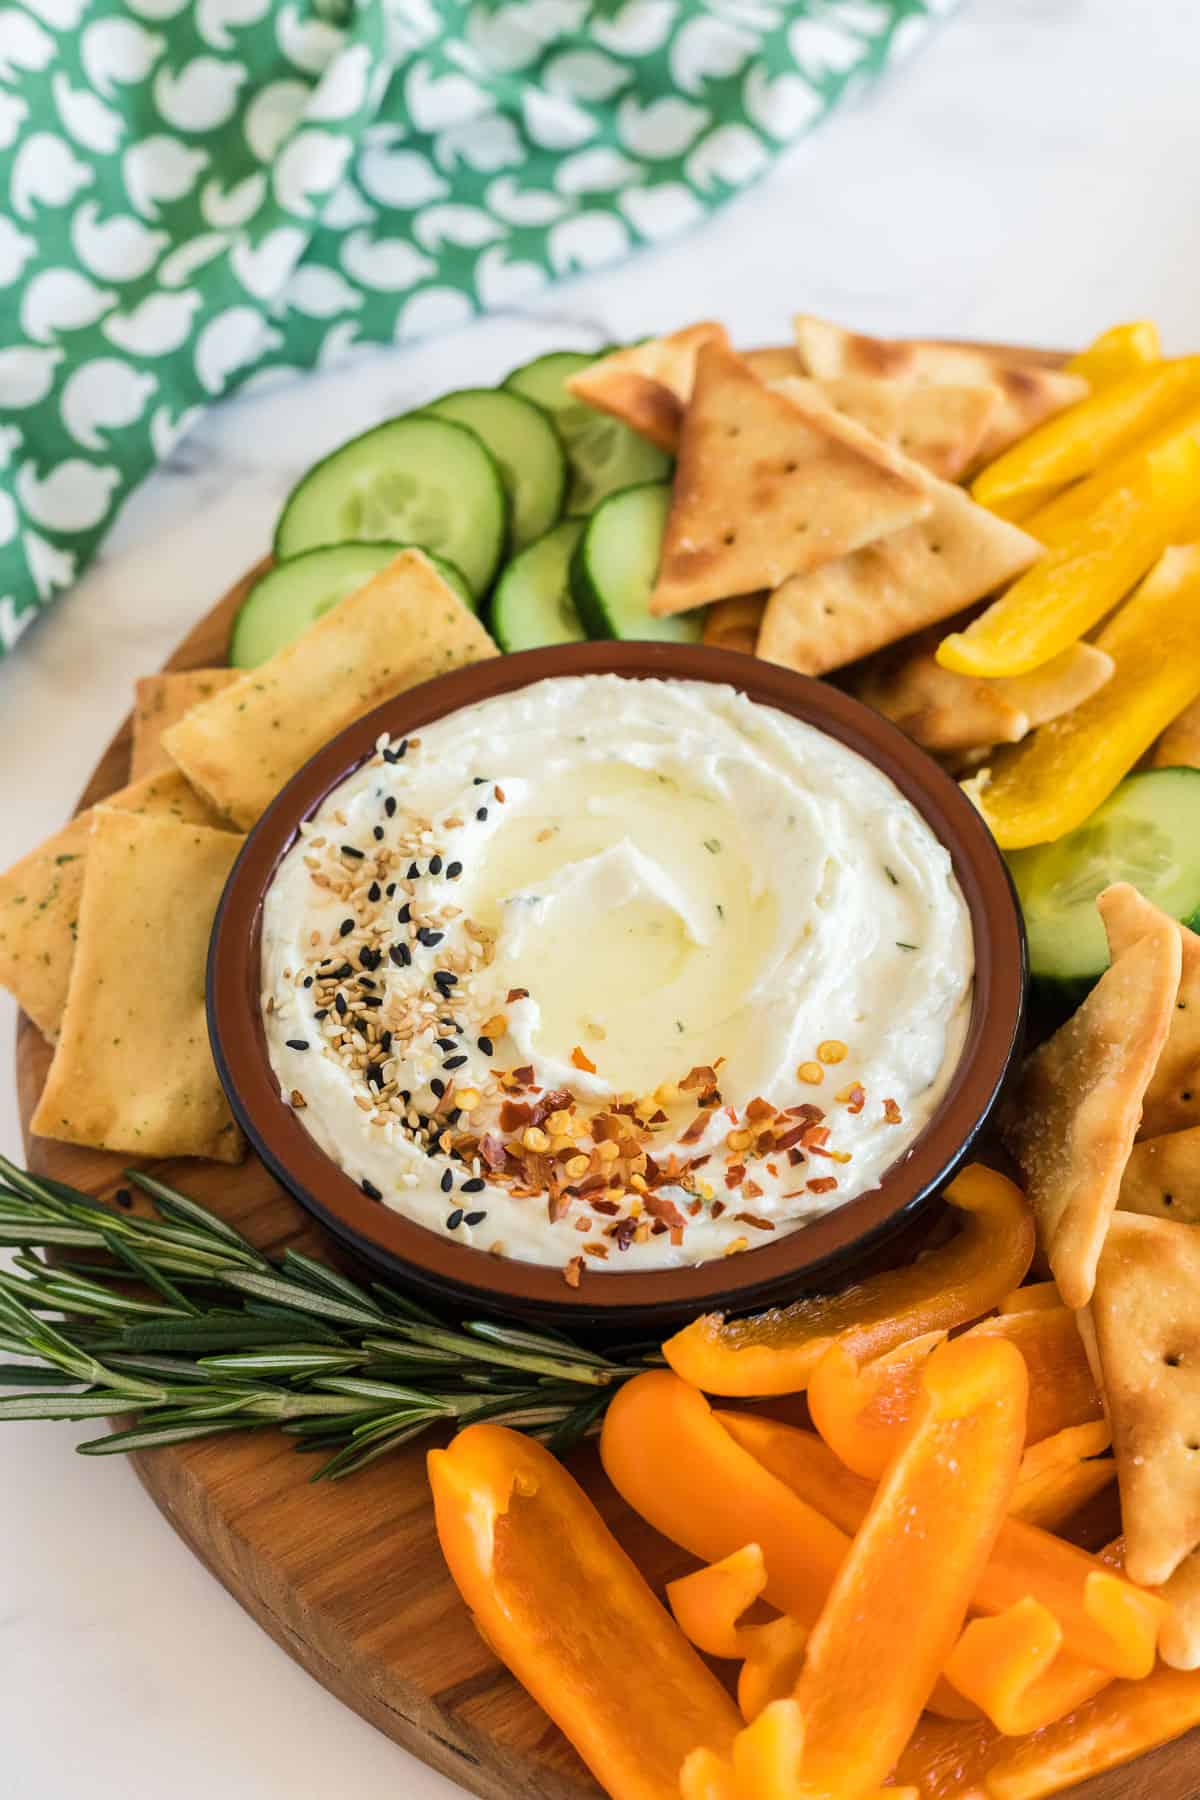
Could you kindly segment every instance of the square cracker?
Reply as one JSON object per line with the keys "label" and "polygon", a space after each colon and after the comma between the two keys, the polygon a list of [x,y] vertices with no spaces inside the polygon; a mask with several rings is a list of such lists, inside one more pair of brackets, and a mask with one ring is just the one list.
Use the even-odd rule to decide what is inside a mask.
{"label": "square cracker", "polygon": [[813,378],[787,379],[777,383],[781,391],[817,404],[825,403],[868,430],[881,441],[904,454],[939,479],[955,482],[975,460],[990,424],[1002,401],[1001,389],[994,385],[939,384],[864,376],[845,376],[823,380]]}
{"label": "square cracker", "polygon": [[[80,814],[0,876],[0,980],[50,1043],[57,1037],[66,1000],[86,858],[95,812],[94,808]],[[222,823],[210,806],[173,767],[169,772],[147,777],[111,795],[103,804],[115,809],[216,827]]]}
{"label": "square cracker", "polygon": [[162,735],[192,707],[243,677],[244,670],[223,668],[163,672],[139,679],[135,685],[135,702],[132,715],[131,782],[175,767],[162,745]]}
{"label": "square cracker", "polygon": [[1088,396],[1090,386],[1082,376],[1015,361],[1003,352],[980,346],[880,339],[848,331],[828,321],[802,314],[793,320],[796,342],[807,373],[822,379],[858,374],[937,383],[996,386],[1002,396],[976,453],[975,463],[987,463],[1047,418]]}
{"label": "square cracker", "polygon": [[[1091,1297],[1098,1263],[1139,1122],[1142,1098],[1166,1040],[1179,983],[1181,956],[1178,929],[1160,913],[1142,936],[1119,954],[1075,1014],[1027,1059],[1001,1125],[1004,1142],[1020,1168],[1042,1242],[1064,1302],[1075,1310],[1084,1307]],[[1121,883],[1099,895],[1098,905],[1107,928],[1111,910],[1122,903]]]}
{"label": "square cracker", "polygon": [[477,619],[439,577],[421,551],[405,550],[360,589],[346,597],[275,655],[228,688],[196,707],[164,734],[163,744],[190,781],[239,827],[248,829],[289,779],[328,739],[390,697],[453,669],[498,654],[494,643]]}
{"label": "square cracker", "polygon": [[205,967],[210,933],[219,897],[243,840],[227,831],[100,807],[96,813],[84,876],[76,949],[57,1049],[31,1127],[39,1135],[101,1149],[154,1157],[203,1156],[226,1162],[239,1161],[244,1147],[216,1073],[209,1045],[205,1013]]}
{"label": "square cracker", "polygon": [[709,342],[699,349],[692,399],[684,416],[672,497],[650,611],[658,616],[672,614],[718,600],[772,588],[924,516],[932,505],[922,480],[915,479],[912,465],[827,408],[806,405],[763,385],[735,353]]}
{"label": "square cracker", "polygon": [[672,455],[677,448],[683,414],[692,394],[697,354],[702,344],[712,342],[728,346],[728,336],[723,324],[708,320],[613,352],[597,360],[566,383],[569,392],[577,399],[616,418]]}
{"label": "square cracker", "polygon": [[[1168,1036],[1144,1096],[1139,1138],[1156,1137],[1200,1125],[1200,935],[1172,922],[1181,944],[1181,975]],[[1113,957],[1166,916],[1127,883],[1113,893],[1104,917]]]}
{"label": "square cracker", "polygon": [[[936,480],[905,457],[899,460],[924,486],[930,505],[924,518],[777,587],[768,599],[758,643],[758,655],[814,676],[842,666],[952,615],[1028,568],[1042,553],[1042,546],[1026,533],[982,508],[960,487]],[[862,428],[845,421],[845,428],[859,439],[870,439]]]}
{"label": "square cracker", "polygon": [[1118,1203],[1118,1209],[1190,1224],[1200,1224],[1200,1125],[1142,1139],[1134,1145],[1122,1179]]}
{"label": "square cracker", "polygon": [[1181,1561],[1167,1582],[1158,1588],[1159,1597],[1166,1601],[1170,1609],[1160,1632],[1159,1651],[1162,1660],[1170,1667],[1182,1670],[1200,1669],[1200,1550],[1194,1550]]}
{"label": "square cracker", "polygon": [[1126,1569],[1132,1581],[1151,1586],[1167,1582],[1200,1541],[1200,1232],[1196,1227],[1120,1212],[1113,1219],[1099,1263],[1090,1311],[1120,1486]]}

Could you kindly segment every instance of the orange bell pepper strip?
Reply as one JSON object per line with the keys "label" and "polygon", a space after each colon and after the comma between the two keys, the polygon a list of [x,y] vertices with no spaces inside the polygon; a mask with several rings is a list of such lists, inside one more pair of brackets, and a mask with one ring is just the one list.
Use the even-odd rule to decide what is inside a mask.
{"label": "orange bell pepper strip", "polygon": [[[1066,1651],[1119,1677],[1139,1680],[1153,1666],[1157,1636],[1167,1611],[1164,1601],[1127,1581],[1098,1558],[1037,1527],[1011,1517],[1005,1520],[972,1599],[973,1609],[990,1614],[1001,1613],[1029,1594],[1044,1604],[1061,1623]],[[813,1434],[757,1416],[723,1412],[717,1415],[724,1429],[801,1498],[850,1534],[858,1530],[870,1506],[871,1485],[847,1470],[838,1475],[835,1457]],[[769,1574],[771,1557],[764,1547]]]}
{"label": "orange bell pepper strip", "polygon": [[837,1340],[859,1361],[875,1358],[924,1333],[957,1326],[980,1317],[1024,1277],[1036,1248],[1033,1221],[1019,1188],[996,1172],[976,1163],[958,1173],[944,1197],[964,1217],[957,1237],[906,1267],[873,1275],[838,1295],[813,1297],[748,1319],[728,1320],[718,1313],[702,1316],[666,1342],[663,1353],[675,1372],[700,1389],[723,1396],[772,1396],[802,1391],[824,1351]]}
{"label": "orange bell pepper strip", "polygon": [[921,1402],[909,1436],[879,1486],[812,1634],[795,1695],[804,1723],[803,1778],[849,1800],[879,1788],[908,1740],[963,1625],[967,1609],[1004,1519],[1022,1453],[1027,1375],[1019,1354],[1001,1341],[969,1343],[961,1339],[941,1346],[926,1362],[921,1379]]}
{"label": "orange bell pepper strip", "polygon": [[783,1614],[770,1622],[745,1628],[745,1658],[738,1678],[737,1695],[739,1707],[744,1719],[752,1723],[766,1707],[776,1700],[792,1696],[804,1664],[810,1632],[799,1622]]}
{"label": "orange bell pepper strip", "polygon": [[989,1318],[972,1327],[968,1336],[1001,1336],[1021,1350],[1027,1366],[1030,1383],[1030,1400],[1025,1442],[1030,1446],[1073,1426],[1095,1422],[1103,1417],[1103,1405],[1073,1313],[1061,1304],[1053,1308],[1033,1309]]}
{"label": "orange bell pepper strip", "polygon": [[1112,1682],[1112,1674],[1062,1653],[1063,1631],[1055,1615],[1029,1595],[999,1615],[971,1620],[949,1656],[944,1673],[955,1688],[974,1702],[1002,1734],[1023,1736],[1061,1719]]}
{"label": "orange bell pepper strip", "polygon": [[751,1542],[723,1559],[667,1584],[666,1597],[676,1620],[688,1639],[707,1655],[730,1660],[745,1655],[745,1629],[738,1622],[762,1594],[767,1580],[765,1562],[760,1546]]}
{"label": "orange bell pepper strip", "polygon": [[612,1800],[676,1800],[682,1761],[698,1743],[729,1748],[742,1724],[732,1701],[667,1613],[574,1479],[545,1447],[503,1426],[482,1423],[466,1427],[447,1449],[429,1452],[428,1465],[439,1541],[456,1585],[490,1646],[563,1731]]}
{"label": "orange bell pepper strip", "polygon": [[1029,492],[1061,487],[1086,477],[1112,457],[1121,453],[1200,395],[1200,358],[1186,358],[1145,365],[1103,386],[1073,406],[1053,416],[1002,453],[976,477],[970,489],[975,500],[987,507],[1007,507]]}
{"label": "orange bell pepper strip", "polygon": [[1089,1777],[1119,1766],[1179,1736],[1200,1723],[1200,1673],[1186,1673],[1159,1666],[1145,1680],[1113,1683],[1060,1721],[1025,1739],[1001,1741],[985,1771],[982,1790],[989,1800],[1036,1800],[1071,1789]]}
{"label": "orange bell pepper strip", "polygon": [[1099,633],[1094,642],[1114,659],[1115,669],[1107,684],[1073,711],[1038,728],[1020,744],[997,752],[987,773],[966,784],[965,791],[973,798],[1001,847],[1010,850],[1057,840],[1092,816],[1169,723],[1200,694],[1200,545],[1170,548],[1140,586]]}
{"label": "orange bell pepper strip", "polygon": [[813,1623],[849,1546],[847,1535],[743,1449],[723,1427],[702,1395],[669,1371],[654,1370],[623,1384],[605,1414],[600,1441],[601,1460],[608,1478],[627,1503],[660,1532],[707,1563],[718,1563],[750,1541],[760,1546],[767,1573],[765,1595],[772,1605],[804,1623]]}
{"label": "orange bell pepper strip", "polygon": [[[1169,545],[1178,540],[1200,503],[1200,447],[1188,436],[1145,453],[1125,486],[1101,499],[1066,543],[1052,547],[964,630],[950,634],[939,643],[935,658],[945,668],[976,677],[1021,675],[1051,660],[1089,631],[1135,586]],[[1112,680],[1099,693],[1108,693]]]}
{"label": "orange bell pepper strip", "polygon": [[1017,1313],[1038,1310],[1051,1310],[1061,1307],[1063,1303],[1056,1284],[1053,1280],[1024,1284],[1002,1298],[997,1309],[1000,1314]]}
{"label": "orange bell pepper strip", "polygon": [[[794,1699],[786,1698],[773,1702],[739,1736],[728,1759],[706,1749],[694,1751],[683,1767],[680,1783],[681,1800],[848,1800],[842,1792],[806,1780],[802,1772],[805,1733],[802,1715]],[[889,1788],[861,1800],[920,1800],[916,1788]]]}
{"label": "orange bell pepper strip", "polygon": [[1111,1443],[1111,1432],[1103,1419],[1067,1428],[1029,1447],[1023,1459],[1010,1511],[1011,1515],[1050,1531],[1058,1531],[1089,1500],[1105,1489],[1116,1478],[1115,1460],[1102,1454]]}
{"label": "orange bell pepper strip", "polygon": [[1153,321],[1141,320],[1116,325],[1101,333],[1084,351],[1071,358],[1065,365],[1067,372],[1082,375],[1094,393],[1136,371],[1161,360],[1161,347],[1158,329]]}

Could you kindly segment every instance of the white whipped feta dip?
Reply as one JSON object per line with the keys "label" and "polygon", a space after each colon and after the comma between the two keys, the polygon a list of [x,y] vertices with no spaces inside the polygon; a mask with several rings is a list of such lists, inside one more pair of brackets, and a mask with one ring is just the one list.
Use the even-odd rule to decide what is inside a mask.
{"label": "white whipped feta dip", "polygon": [[372,1196],[423,1225],[495,1254],[587,1272],[679,1267],[764,1244],[874,1187],[928,1122],[958,1063],[971,1007],[973,950],[969,917],[945,847],[887,776],[829,735],[716,684],[590,675],[554,678],[460,711],[422,729],[412,744],[388,743],[329,795],[280,865],[263,906],[262,991],[269,1054],[281,1088],[320,1147]]}

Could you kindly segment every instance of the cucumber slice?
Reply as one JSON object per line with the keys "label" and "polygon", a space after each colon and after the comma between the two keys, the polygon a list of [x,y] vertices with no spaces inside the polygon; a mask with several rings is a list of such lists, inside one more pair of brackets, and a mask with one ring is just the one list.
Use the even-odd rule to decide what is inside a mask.
{"label": "cucumber slice", "polygon": [[1105,932],[1093,901],[1112,881],[1129,881],[1162,910],[1179,921],[1200,929],[1200,769],[1180,767],[1152,770],[1128,776],[1086,822],[1056,842],[1010,853],[1007,858],[1025,917],[1032,975],[1047,986],[1067,989],[1063,997],[1077,999],[1107,968],[1109,961]]}
{"label": "cucumber slice", "polygon": [[[405,547],[399,544],[354,542],[322,547],[301,554],[266,571],[250,589],[236,615],[230,639],[229,659],[234,668],[256,667],[301,634],[314,621],[369,580]],[[475,601],[462,573],[450,563],[432,553],[426,552],[439,574],[472,611]]]}
{"label": "cucumber slice", "polygon": [[275,532],[274,557],[280,563],[312,548],[355,540],[412,543],[446,558],[461,570],[477,598],[485,592],[501,560],[507,538],[508,501],[496,462],[475,433],[458,423],[424,414],[409,414],[385,423],[343,445],[307,472],[286,501]]}
{"label": "cucumber slice", "polygon": [[565,508],[570,515],[590,514],[607,495],[634,485],[660,480],[669,475],[673,464],[666,453],[614,419],[578,401],[566,391],[566,381],[598,359],[596,355],[566,351],[549,353],[509,373],[503,388],[521,394],[551,413],[570,460],[572,478]]}
{"label": "cucumber slice", "polygon": [[503,571],[492,598],[490,624],[493,635],[502,650],[508,652],[583,640],[587,636],[571,597],[570,560],[586,523],[580,519],[565,519],[518,555]]}
{"label": "cucumber slice", "polygon": [[589,519],[571,560],[571,592],[589,636],[598,638],[695,642],[703,635],[703,612],[699,611],[659,618],[649,614],[648,600],[656,579],[671,491],[669,482],[654,482],[631,487],[604,500]]}
{"label": "cucumber slice", "polygon": [[546,411],[519,393],[502,389],[477,388],[454,391],[431,403],[426,412],[458,422],[475,432],[497,463],[510,502],[512,549],[516,553],[550,530],[563,512],[569,472],[566,452],[555,425]]}

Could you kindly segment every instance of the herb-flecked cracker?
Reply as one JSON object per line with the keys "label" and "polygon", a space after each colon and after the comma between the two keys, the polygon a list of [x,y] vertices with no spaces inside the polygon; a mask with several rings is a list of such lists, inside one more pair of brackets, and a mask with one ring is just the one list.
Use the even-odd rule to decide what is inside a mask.
{"label": "herb-flecked cracker", "polygon": [[192,707],[242,678],[243,671],[229,668],[214,668],[163,672],[139,679],[135,685],[135,701],[132,716],[131,781],[175,767],[162,745],[162,735]]}
{"label": "herb-flecked cracker", "polygon": [[197,706],[163,735],[164,746],[189,779],[236,825],[247,830],[290,778],[324,744],[346,726],[392,696],[453,669],[498,654],[493,640],[418,550],[405,550],[367,583],[332,608],[274,656],[233,685]]}
{"label": "herb-flecked cracker", "polygon": [[86,864],[70,983],[55,1055],[31,1127],[39,1135],[101,1149],[154,1157],[201,1156],[227,1162],[239,1161],[244,1147],[212,1061],[205,1015],[205,970],[208,944],[217,904],[242,840],[231,832],[101,807],[97,809]]}
{"label": "herb-flecked cracker", "polygon": [[[51,1043],[58,1034],[67,992],[85,864],[95,813],[94,808],[80,814],[0,876],[0,982]],[[221,824],[210,806],[175,769],[142,779],[113,794],[104,803],[107,807],[212,826]]]}

